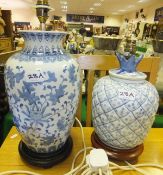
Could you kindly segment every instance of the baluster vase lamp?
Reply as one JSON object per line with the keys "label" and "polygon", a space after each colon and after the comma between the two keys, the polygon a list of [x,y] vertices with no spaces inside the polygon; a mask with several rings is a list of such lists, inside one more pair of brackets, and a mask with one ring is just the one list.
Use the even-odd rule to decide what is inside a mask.
{"label": "baluster vase lamp", "polygon": [[19,144],[19,151],[21,158],[33,165],[48,168],[62,161],[70,154],[73,144],[70,134],[70,130],[74,122],[74,116],[77,107],[80,87],[80,74],[79,66],[72,56],[65,52],[62,46],[62,39],[66,36],[66,32],[50,31],[45,31],[45,23],[48,17],[48,11],[51,9],[48,4],[48,0],[38,0],[36,6],[37,15],[40,22],[40,26],[41,30],[35,31],[20,31],[20,33],[23,37],[25,41],[25,46],[22,51],[19,52],[9,58],[6,64],[5,73],[5,80],[10,109],[13,115],[13,121],[22,139]]}

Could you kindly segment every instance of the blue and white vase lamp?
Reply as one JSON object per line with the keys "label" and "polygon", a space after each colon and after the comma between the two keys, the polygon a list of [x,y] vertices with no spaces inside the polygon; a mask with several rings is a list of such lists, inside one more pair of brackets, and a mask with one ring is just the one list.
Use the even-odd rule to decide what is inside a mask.
{"label": "blue and white vase lamp", "polygon": [[93,146],[97,147],[101,147],[108,151],[108,157],[118,160],[125,160],[129,161],[133,163],[137,161],[138,157],[143,151],[143,141],[152,125],[158,108],[159,97],[155,87],[149,82],[145,80],[146,78],[146,74],[136,71],[136,67],[143,57],[142,55],[137,59],[135,55],[131,55],[128,59],[123,55],[116,53],[117,57],[120,64],[120,69],[114,69],[109,71],[109,76],[106,76],[98,80],[95,85],[93,91],[92,109],[94,132],[92,135],[92,142]]}
{"label": "blue and white vase lamp", "polygon": [[[80,72],[78,63],[69,55],[62,49],[62,39],[66,36],[66,32],[46,31],[21,31],[20,33],[23,37],[25,41],[25,46],[23,50],[10,57],[6,64],[5,75],[6,90],[7,90],[10,109],[13,115],[13,121],[22,139],[19,145],[19,152],[22,158],[30,164],[47,168],[65,159],[70,154],[73,143],[70,134],[70,130],[74,122],[74,117],[78,105],[78,101],[80,86]],[[36,8],[45,12],[43,14],[48,12],[49,8],[47,1],[41,1],[39,0]],[[45,23],[44,16],[39,16],[41,27]],[[45,14],[45,18],[48,16]]]}

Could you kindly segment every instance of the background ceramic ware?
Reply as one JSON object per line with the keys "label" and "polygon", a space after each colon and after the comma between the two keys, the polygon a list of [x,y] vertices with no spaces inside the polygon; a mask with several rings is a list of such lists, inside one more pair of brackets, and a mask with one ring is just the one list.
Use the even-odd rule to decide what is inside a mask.
{"label": "background ceramic ware", "polygon": [[[95,85],[93,91],[93,125],[95,129],[95,132],[103,143],[111,147],[119,149],[131,149],[143,143],[143,141],[147,134],[153,123],[158,106],[158,100],[159,102],[158,94],[155,88],[152,84],[145,80],[146,76],[144,73],[139,72],[135,72],[136,66],[140,61],[143,57],[136,58],[133,54],[127,61],[123,55],[117,54],[118,59],[122,68],[109,71],[109,76],[104,77],[98,80]],[[132,61],[132,67],[130,65]]]}
{"label": "background ceramic ware", "polygon": [[14,117],[14,122],[21,136],[24,143],[32,150],[39,153],[47,153],[55,151],[62,147],[65,143],[69,135],[70,129],[74,122],[74,116],[77,106],[80,87],[80,77],[79,66],[75,60],[62,49],[62,40],[66,34],[65,32],[45,31],[21,31],[21,34],[25,40],[25,48],[20,52],[12,56],[6,63],[5,76],[6,90],[7,90],[10,109]]}

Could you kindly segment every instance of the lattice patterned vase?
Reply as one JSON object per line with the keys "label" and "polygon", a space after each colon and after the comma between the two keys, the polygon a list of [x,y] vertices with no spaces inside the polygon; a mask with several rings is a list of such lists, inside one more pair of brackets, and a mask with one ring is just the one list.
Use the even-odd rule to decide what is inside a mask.
{"label": "lattice patterned vase", "polygon": [[22,31],[21,34],[25,40],[25,48],[20,52],[10,57],[10,58],[7,62],[5,72],[5,80],[8,96],[10,108],[14,117],[14,122],[21,136],[23,141],[27,146],[27,147],[35,152],[42,153],[47,153],[55,151],[62,147],[68,138],[70,130],[74,122],[74,116],[77,107],[80,85],[80,77],[79,66],[75,60],[62,49],[62,39],[66,36],[66,32],[42,31]]}
{"label": "lattice patterned vase", "polygon": [[136,72],[136,66],[142,57],[138,58],[131,56],[127,61],[123,55],[117,54],[118,59],[120,62],[121,68],[112,70],[109,71],[109,76],[104,77],[98,80],[94,86],[93,95],[93,123],[95,130],[95,132],[101,141],[108,146],[119,149],[131,149],[143,143],[143,141],[147,134],[153,123],[158,106],[158,94],[155,88],[152,84],[145,80],[146,76],[145,74],[140,72]]}

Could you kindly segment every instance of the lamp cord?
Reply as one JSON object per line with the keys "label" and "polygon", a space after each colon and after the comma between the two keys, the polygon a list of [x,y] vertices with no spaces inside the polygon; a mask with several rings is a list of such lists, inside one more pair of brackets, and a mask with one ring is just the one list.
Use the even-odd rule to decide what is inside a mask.
{"label": "lamp cord", "polygon": [[[142,164],[132,165],[126,161],[124,162],[128,165],[126,166],[119,166],[119,165],[114,163],[110,161],[109,160],[108,168],[106,172],[101,170],[99,167],[98,172],[93,172],[91,168],[89,166],[85,160],[86,160],[86,151],[91,149],[95,149],[92,147],[86,147],[85,144],[83,128],[80,122],[77,118],[75,118],[79,125],[81,129],[82,139],[83,145],[83,149],[80,150],[76,155],[73,160],[72,165],[70,172],[69,172],[63,175],[76,175],[80,173],[80,175],[104,175],[102,174],[109,175],[113,175],[113,170],[117,170],[128,171],[133,170],[131,171],[136,171],[144,175],[150,174],[146,172],[143,170],[139,168],[142,167],[153,167],[161,169],[163,169],[163,167],[162,165],[154,164]],[[74,169],[75,163],[75,162],[79,156],[83,151],[84,153],[83,158],[81,163],[75,168]],[[79,172],[83,171],[82,172],[82,173]]]}
{"label": "lamp cord", "polygon": [[[76,175],[80,173],[80,175],[113,175],[113,172],[111,171],[117,170],[128,171],[133,170],[145,175],[150,174],[146,172],[143,170],[139,168],[144,167],[152,167],[156,168],[163,169],[163,166],[158,164],[152,164],[148,163],[142,164],[132,165],[126,161],[124,162],[128,165],[126,166],[120,166],[110,161],[109,162],[108,166],[106,171],[104,171],[100,168],[99,167],[97,172],[95,172],[93,171],[86,161],[87,151],[88,150],[95,149],[92,147],[86,147],[84,135],[83,128],[80,122],[77,118],[75,118],[79,125],[81,130],[82,139],[83,145],[83,149],[82,149],[79,151],[78,152],[74,158],[72,163],[71,170],[67,173],[63,175]],[[8,171],[0,172],[0,175],[4,175],[19,174],[37,175],[41,175],[41,174],[29,171],[17,170],[11,170],[13,171]],[[75,163],[77,159],[81,153],[83,153],[83,157],[81,163],[77,166],[75,168]]]}
{"label": "lamp cord", "polygon": [[40,174],[29,171],[17,170],[13,170],[11,171],[5,171],[0,173],[0,175],[5,175],[18,174],[22,174],[35,175],[42,175]]}

